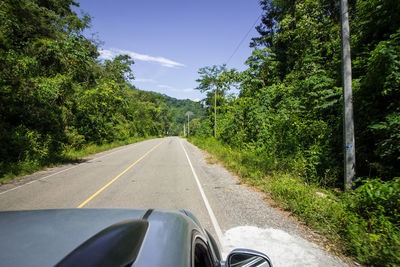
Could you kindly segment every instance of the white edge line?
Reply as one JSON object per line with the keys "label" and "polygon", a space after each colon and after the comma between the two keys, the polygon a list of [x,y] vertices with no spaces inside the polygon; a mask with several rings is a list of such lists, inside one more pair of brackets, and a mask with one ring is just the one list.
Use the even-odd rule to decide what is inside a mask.
{"label": "white edge line", "polygon": [[180,139],[180,143],[184,151],[189,164],[191,168],[192,172],[197,184],[199,190],[210,217],[212,223],[217,235],[220,244],[222,245],[223,235],[221,229],[214,213],[203,190],[196,173],[191,162],[187,152],[183,145],[181,140]]}
{"label": "white edge line", "polygon": [[39,179],[34,180],[29,182],[16,187],[10,189],[3,192],[0,192],[0,195],[17,189],[22,187],[33,183],[38,181],[43,180],[50,177],[55,175],[66,171],[77,167],[81,165],[78,165],[80,164],[76,165],[66,169],[60,171],[49,175]]}
{"label": "white edge line", "polygon": [[[10,189],[2,192],[0,192],[0,195],[13,191],[17,189],[33,183],[39,181],[41,181],[48,178],[61,173],[72,169],[83,165],[79,164],[78,164],[76,165],[71,167],[60,171],[49,175],[29,182],[16,187]],[[94,158],[92,160],[96,160],[113,154],[118,152],[126,150],[131,148],[132,147],[127,147],[129,148],[120,149],[116,151],[112,152],[102,156]],[[138,143],[134,143],[129,145],[127,146],[133,146],[137,144]],[[91,160],[90,161],[87,162],[90,162]]]}

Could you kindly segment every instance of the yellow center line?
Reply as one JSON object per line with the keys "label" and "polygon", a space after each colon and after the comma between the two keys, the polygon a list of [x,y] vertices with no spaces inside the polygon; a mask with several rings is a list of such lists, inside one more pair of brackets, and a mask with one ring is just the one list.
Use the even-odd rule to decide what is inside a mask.
{"label": "yellow center line", "polygon": [[114,178],[108,183],[91,196],[86,200],[80,204],[77,208],[81,208],[87,204],[90,201],[104,190],[114,182],[121,176],[134,166],[143,159],[154,150],[163,143],[163,141],[161,142],[152,148],[136,161],[127,168],[121,173]]}

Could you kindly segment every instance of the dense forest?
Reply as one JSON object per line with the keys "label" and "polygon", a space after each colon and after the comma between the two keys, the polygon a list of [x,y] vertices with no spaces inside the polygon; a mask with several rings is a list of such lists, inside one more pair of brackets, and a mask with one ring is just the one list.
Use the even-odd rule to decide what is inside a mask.
{"label": "dense forest", "polygon": [[[204,109],[202,104],[198,102],[195,102],[189,99],[183,100],[176,99],[165,95],[163,95],[164,101],[166,104],[171,115],[171,122],[167,131],[167,135],[171,136],[175,136],[179,135],[183,136],[189,129],[192,134],[196,128],[195,125],[197,125],[200,119],[200,118],[204,116]],[[194,126],[195,128],[193,129],[187,127],[188,115],[192,126]],[[183,127],[185,127],[186,131],[183,130]]]}
{"label": "dense forest", "polygon": [[[154,104],[158,107],[160,107],[162,112],[165,112],[164,123],[159,125],[155,128],[163,131],[160,132],[156,131],[151,134],[154,135],[160,134],[168,136],[175,136],[184,135],[184,124],[187,123],[187,111],[191,114],[189,118],[192,124],[196,124],[194,122],[204,116],[204,109],[202,104],[198,102],[193,101],[189,99],[178,99],[162,94],[154,92],[140,90],[135,87],[130,85],[132,91],[134,91],[138,99],[140,99],[145,102]],[[187,130],[187,125],[185,126],[186,130]]]}
{"label": "dense forest", "polygon": [[[286,207],[301,217],[321,232],[341,241],[345,251],[362,262],[375,265],[400,265],[400,214],[400,66],[400,0],[357,0],[349,1],[355,123],[357,174],[353,192],[341,194],[339,188],[343,188],[343,140],[340,11],[339,1],[327,0],[308,0],[304,1],[282,0],[264,0],[260,3],[263,13],[260,25],[256,27],[259,35],[253,38],[250,46],[254,48],[246,63],[248,67],[245,71],[228,70],[225,65],[205,67],[199,70],[198,89],[208,94],[204,102],[207,107],[207,113],[196,133],[200,139],[193,141],[212,150],[243,176],[250,177],[253,184],[267,183],[266,190],[278,199],[282,197]],[[333,196],[330,200],[343,206],[326,203],[326,207],[319,209],[315,194],[309,190],[316,187]],[[209,137],[213,136],[215,92],[216,96],[216,142]],[[241,91],[238,96],[229,93],[233,85]],[[291,182],[286,183],[278,177],[288,177]],[[214,150],[218,145],[222,145],[219,151]]]}
{"label": "dense forest", "polygon": [[[120,55],[111,60],[99,60],[98,41],[86,38],[82,32],[90,26],[90,15],[78,16],[70,7],[79,5],[72,0],[5,0],[0,2],[0,177],[7,174],[17,174],[23,169],[33,170],[64,159],[65,153],[71,150],[78,150],[89,144],[104,144],[136,137],[157,136],[172,134],[180,134],[179,130],[183,131],[183,121],[188,110],[200,117],[201,106],[189,100],[177,100],[160,94],[138,90],[127,81],[134,79],[130,66],[135,62],[125,55]],[[181,123],[178,131],[176,123]]]}

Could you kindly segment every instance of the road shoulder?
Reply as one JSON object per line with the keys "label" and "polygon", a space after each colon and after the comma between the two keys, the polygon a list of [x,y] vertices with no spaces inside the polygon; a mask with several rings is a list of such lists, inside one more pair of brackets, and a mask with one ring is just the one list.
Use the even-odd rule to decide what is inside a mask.
{"label": "road shoulder", "polygon": [[[270,245],[266,240],[256,240],[253,248],[258,249],[264,245],[266,250],[270,249],[272,253],[278,254],[283,252],[276,248],[277,244],[288,250],[293,250],[292,254],[285,255],[300,263],[299,265],[307,264],[311,266],[338,266],[353,265],[353,260],[340,255],[334,255],[326,249],[325,241],[323,237],[314,232],[305,225],[291,216],[289,212],[284,211],[275,204],[267,194],[245,184],[241,184],[238,176],[227,171],[213,156],[190,143],[185,141],[185,146],[192,159],[193,164],[197,171],[204,189],[217,217],[228,243],[233,241],[244,243],[248,247],[253,245],[248,244],[246,240],[235,240],[235,231],[240,231],[248,236],[253,235],[257,239],[257,235],[261,238],[267,239],[272,237]],[[288,242],[296,243],[296,246],[288,247],[277,240],[273,240],[274,235]],[[302,255],[304,261],[295,258]],[[235,244],[226,244],[227,247],[231,247]],[[271,250],[274,245],[275,248]]]}

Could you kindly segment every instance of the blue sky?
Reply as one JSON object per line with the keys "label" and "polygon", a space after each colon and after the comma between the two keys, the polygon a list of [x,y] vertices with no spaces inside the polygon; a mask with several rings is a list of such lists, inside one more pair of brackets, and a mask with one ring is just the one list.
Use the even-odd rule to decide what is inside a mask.
{"label": "blue sky", "polygon": [[244,61],[252,54],[249,44],[251,38],[258,35],[256,31],[252,26],[262,12],[257,0],[112,0],[77,0],[81,6],[76,11],[82,10],[88,13],[93,17],[91,30],[86,34],[96,33],[98,39],[102,41],[101,54],[102,58],[110,58],[117,54],[128,54],[134,59],[135,63],[132,67],[135,79],[132,83],[140,89],[162,93],[180,99],[200,100],[205,97],[200,92],[194,89],[197,85],[198,71],[200,67],[225,64],[242,39],[251,28],[251,31],[229,63],[227,67],[241,70],[245,69]]}

